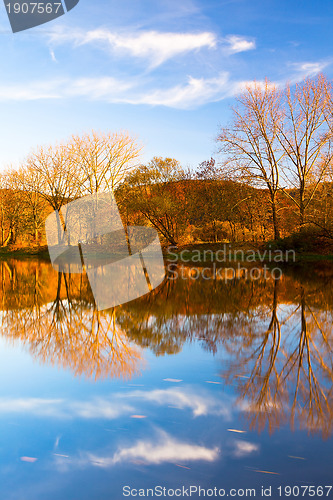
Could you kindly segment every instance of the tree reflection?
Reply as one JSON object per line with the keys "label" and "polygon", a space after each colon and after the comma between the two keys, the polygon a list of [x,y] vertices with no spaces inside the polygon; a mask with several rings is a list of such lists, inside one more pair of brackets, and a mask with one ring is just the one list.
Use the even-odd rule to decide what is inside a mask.
{"label": "tree reflection", "polygon": [[288,270],[280,280],[258,281],[237,279],[226,282],[222,280],[178,280],[169,282],[148,297],[127,305],[122,309],[118,319],[130,337],[142,345],[149,346],[158,354],[179,352],[184,342],[199,340],[207,350],[217,353],[222,350],[228,353],[227,367],[222,374],[227,384],[236,384],[239,397],[239,404],[250,421],[250,427],[262,430],[267,424],[270,432],[288,422],[294,427],[298,426],[313,432],[320,431],[325,436],[331,435],[333,427],[333,352],[332,312],[333,308],[332,277],[329,270],[319,271],[311,277],[304,269],[296,270],[291,274]]}
{"label": "tree reflection", "polygon": [[329,436],[333,428],[333,333],[332,329],[333,293],[333,273],[331,268],[307,269],[288,269],[280,280],[251,280],[240,277],[227,281],[217,278],[209,280],[169,279],[151,293],[137,300],[108,311],[97,312],[86,276],[59,274],[45,261],[0,261],[1,315],[2,335],[13,342],[20,340],[36,358],[43,362],[56,364],[71,370],[74,374],[97,378],[108,377],[130,377],[137,373],[142,365],[141,348],[149,347],[156,355],[179,353],[186,342],[200,342],[203,348],[217,354],[223,351],[224,367],[222,375],[226,384],[236,385],[239,405],[250,422],[250,426],[261,430],[266,426],[272,431],[285,423]]}
{"label": "tree reflection", "polygon": [[326,436],[331,434],[333,426],[333,409],[332,388],[333,378],[332,353],[333,343],[331,311],[324,311],[311,304],[314,295],[318,294],[320,290],[306,290],[304,286],[296,286],[293,304],[287,303],[278,295],[281,283],[277,280],[274,285],[274,290],[266,328],[261,326],[262,321],[242,332],[243,337],[238,344],[233,343],[230,349],[231,361],[223,375],[227,383],[232,383],[237,376],[237,388],[240,395],[240,401],[249,418],[251,427],[262,430],[267,423],[270,431],[289,420],[294,428],[296,420],[300,427],[314,432],[319,430]]}
{"label": "tree reflection", "polygon": [[46,363],[57,364],[72,371],[76,375],[83,375],[94,378],[117,377],[129,378],[138,373],[142,361],[140,351],[130,343],[126,334],[116,321],[115,309],[105,312],[98,312],[93,302],[87,281],[82,275],[69,275],[53,272],[48,263],[0,262],[2,290],[2,334],[12,341],[20,340],[39,361]]}

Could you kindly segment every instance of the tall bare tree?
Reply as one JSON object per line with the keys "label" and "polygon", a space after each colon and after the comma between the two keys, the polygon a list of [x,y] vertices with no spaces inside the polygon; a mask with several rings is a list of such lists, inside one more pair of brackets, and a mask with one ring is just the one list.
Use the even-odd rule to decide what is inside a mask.
{"label": "tall bare tree", "polygon": [[107,189],[113,191],[122,183],[125,177],[129,172],[137,163],[140,157],[141,149],[136,140],[132,138],[129,134],[124,132],[118,133],[97,133],[93,131],[91,134],[86,134],[82,136],[74,136],[69,143],[69,148],[70,154],[75,163],[77,172],[82,180],[82,190],[87,194],[93,194]]}
{"label": "tall bare tree", "polygon": [[285,181],[295,189],[295,195],[284,190],[285,194],[291,199],[296,206],[299,214],[299,223],[301,227],[306,221],[306,212],[313,199],[322,180],[333,159],[333,140],[332,101],[332,85],[323,74],[314,79],[308,79],[292,87],[287,86],[284,96],[284,114],[283,121],[278,121],[278,138],[284,153],[285,169]]}
{"label": "tall bare tree", "polygon": [[3,173],[0,179],[1,192],[0,201],[1,246],[5,246],[16,243],[17,238],[19,234],[24,234],[29,224],[26,208],[27,208],[24,193],[21,191],[16,172],[11,169],[9,169]]}
{"label": "tall bare tree", "polygon": [[222,155],[222,164],[225,175],[237,180],[248,183],[254,186],[267,188],[269,192],[269,200],[271,206],[275,240],[280,237],[278,217],[278,194],[280,187],[280,177],[281,161],[285,154],[278,140],[278,132],[282,126],[283,115],[281,105],[281,91],[267,80],[263,83],[257,83],[249,84],[237,99],[239,106],[233,109],[233,119],[230,126],[222,129],[217,139]]}
{"label": "tall bare tree", "polygon": [[[79,174],[70,150],[66,144],[62,144],[55,147],[41,148],[37,149],[28,159],[26,166],[27,171],[26,182],[28,189],[36,190],[44,198],[57,214],[58,235],[59,243],[62,239],[65,222],[60,220],[60,209],[70,201],[78,197],[82,194],[82,179],[80,179]],[[39,178],[39,184],[36,185],[35,179]]]}
{"label": "tall bare tree", "polygon": [[43,231],[46,216],[50,209],[49,204],[43,196],[39,192],[42,181],[42,175],[36,170],[22,167],[14,172],[17,184],[22,194],[24,200],[25,212],[27,219],[27,224],[32,234],[35,243],[39,242],[40,235]]}

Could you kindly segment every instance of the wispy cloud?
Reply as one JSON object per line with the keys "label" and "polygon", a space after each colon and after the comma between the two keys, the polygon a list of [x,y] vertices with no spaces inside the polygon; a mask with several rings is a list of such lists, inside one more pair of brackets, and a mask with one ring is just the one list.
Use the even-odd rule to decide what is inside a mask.
{"label": "wispy cloud", "polygon": [[38,416],[43,417],[64,417],[65,415],[61,408],[64,401],[61,399],[53,399],[31,398],[19,398],[15,399],[7,398],[0,398],[0,414],[14,414],[16,413],[21,414]]}
{"label": "wispy cloud", "polygon": [[326,61],[306,62],[290,63],[289,67],[292,67],[296,74],[292,78],[293,82],[303,78],[309,77],[313,77],[320,73],[327,67],[332,63],[332,61],[324,60]]}
{"label": "wispy cloud", "polygon": [[66,81],[62,80],[49,80],[51,81],[38,82],[7,84],[0,85],[0,101],[28,101],[48,99],[56,99],[60,97],[59,90]]}
{"label": "wispy cloud", "polygon": [[106,419],[111,420],[127,414],[128,415],[133,411],[133,407],[122,401],[111,400],[104,398],[95,398],[89,401],[70,401],[59,399],[23,398],[13,399],[9,398],[0,398],[0,414],[21,414],[44,418],[45,417],[61,419],[65,418],[98,419]]}
{"label": "wispy cloud", "polygon": [[252,50],[256,48],[256,45],[255,40],[251,39],[247,39],[241,36],[234,35],[230,35],[225,38],[225,41],[227,45],[227,50],[231,53],[235,53],[247,51]]}
{"label": "wispy cloud", "polygon": [[235,83],[234,88],[234,93],[237,94],[243,91],[249,87],[258,87],[265,88],[266,84],[270,88],[283,88],[287,84],[295,84],[307,78],[312,78],[323,71],[327,67],[331,65],[332,61],[325,60],[327,61],[307,62],[291,63],[287,64],[288,71],[292,67],[292,74],[289,73],[285,78],[278,81],[268,82],[268,84],[263,80],[246,80]]}
{"label": "wispy cloud", "polygon": [[59,89],[59,94],[65,97],[74,97],[83,96],[92,99],[96,99],[107,100],[111,102],[119,102],[127,91],[133,88],[135,84],[133,80],[129,81],[121,80],[111,77],[100,77],[98,78],[80,78],[68,81],[65,89]]}
{"label": "wispy cloud", "polygon": [[87,419],[102,419],[113,420],[126,415],[130,415],[134,410],[133,406],[124,403],[118,400],[109,400],[105,398],[94,398],[93,400],[84,402],[84,401],[73,402],[69,404],[69,413],[78,418]]}
{"label": "wispy cloud", "polygon": [[222,73],[211,79],[189,77],[187,83],[178,85],[165,89],[140,90],[143,85],[139,82],[119,80],[111,77],[69,79],[30,83],[19,85],[0,85],[0,100],[7,101],[13,100],[22,101],[83,97],[114,103],[143,104],[154,106],[163,106],[181,109],[187,109],[199,106],[206,103],[220,100],[232,94],[233,85],[228,79],[228,73]]}
{"label": "wispy cloud", "polygon": [[122,397],[133,399],[137,399],[154,403],[160,405],[170,405],[183,410],[189,408],[195,417],[210,415],[219,415],[223,416],[227,419],[231,419],[230,401],[222,401],[221,399],[212,397],[207,391],[198,392],[186,387],[184,388],[173,388],[162,390],[158,389],[150,391],[137,390],[126,394]]}
{"label": "wispy cloud", "polygon": [[233,94],[233,83],[229,81],[229,74],[224,72],[213,78],[199,78],[189,77],[187,83],[177,85],[167,89],[159,89],[148,92],[124,99],[124,102],[135,104],[146,104],[154,106],[164,106],[181,109],[187,109],[194,108],[207,103],[221,100]]}
{"label": "wispy cloud", "polygon": [[[119,79],[109,76],[77,78],[66,78],[54,80],[15,84],[0,85],[0,101],[28,101],[52,99],[81,98],[92,100],[98,100],[110,103],[121,103],[139,105],[161,106],[179,109],[194,109],[206,104],[221,101],[237,94],[249,86],[254,85],[264,86],[265,82],[261,80],[257,81],[232,79],[229,73],[225,71],[211,77],[203,77],[199,78],[191,76],[187,77],[187,81],[165,88],[154,87],[153,82],[138,78]],[[292,66],[294,70],[292,76],[288,76],[283,80],[271,82],[271,86],[282,87],[288,82],[295,83],[300,81],[307,77],[313,77],[331,63],[324,63],[294,63]]]}
{"label": "wispy cloud", "polygon": [[22,84],[14,84],[0,85],[0,100],[5,101],[29,101],[51,99],[82,97],[86,97],[90,99],[99,99],[111,102],[119,102],[119,99],[125,95],[123,94],[134,86],[132,81],[125,81],[116,79],[112,77],[102,77],[98,78],[81,78],[71,79],[67,78],[61,79],[43,81],[29,82]]}
{"label": "wispy cloud", "polygon": [[234,448],[233,455],[238,458],[242,458],[246,456],[250,455],[259,451],[259,445],[252,443],[251,442],[242,440],[241,442],[240,440],[235,442]]}
{"label": "wispy cloud", "polygon": [[161,431],[159,439],[149,440],[144,440],[136,442],[132,447],[119,449],[112,458],[112,463],[115,463],[132,460],[141,460],[149,464],[159,464],[164,462],[185,461],[196,461],[201,460],[209,462],[213,462],[218,458],[219,452],[219,448],[209,448],[180,441]]}
{"label": "wispy cloud", "polygon": [[78,30],[69,30],[62,28],[58,28],[47,34],[49,43],[52,48],[56,46],[68,43],[76,47],[87,45],[93,45],[107,51],[111,54],[119,56],[131,57],[144,60],[149,64],[150,68],[155,68],[175,57],[204,49],[216,49],[219,45],[227,55],[248,51],[256,48],[256,43],[254,39],[238,35],[229,35],[219,39],[215,33],[209,31],[197,32],[164,32],[152,30],[120,33],[116,33],[104,28],[100,28],[88,31]]}
{"label": "wispy cloud", "polygon": [[56,58],[55,53],[53,49],[50,49],[50,55],[53,62],[58,62]]}
{"label": "wispy cloud", "polygon": [[171,405],[181,410],[190,409],[195,417],[214,415],[224,416],[228,421],[231,417],[231,401],[227,399],[214,398],[208,391],[195,391],[191,388],[183,387],[182,388],[158,389],[149,391],[139,390],[115,393],[108,397],[97,397],[87,400],[46,399],[40,398],[0,398],[0,414],[22,414],[40,417],[69,418],[91,419],[98,418],[111,420],[124,416],[129,416],[140,413],[140,407],[143,402],[146,407],[150,403],[161,406]]}
{"label": "wispy cloud", "polygon": [[217,43],[216,35],[210,32],[188,33],[181,33],[150,31],[145,31],[121,34],[112,32],[106,29],[102,28],[88,31],[74,30],[55,30],[49,36],[49,41],[51,45],[57,45],[70,42],[76,46],[80,46],[90,44],[98,44],[117,55],[130,56],[148,61],[150,67],[156,67],[160,65],[171,58],[204,48],[212,49],[216,47]]}
{"label": "wispy cloud", "polygon": [[56,465],[60,468],[77,467],[81,468],[93,466],[104,468],[109,468],[124,462],[139,461],[148,464],[158,465],[164,463],[194,462],[198,461],[213,462],[219,458],[220,451],[218,447],[211,448],[179,440],[162,430],[158,430],[157,435],[152,439],[146,439],[138,440],[133,446],[125,447],[119,447],[117,451],[113,454],[82,453],[78,458],[72,457],[70,461],[64,460],[59,457],[55,459]]}

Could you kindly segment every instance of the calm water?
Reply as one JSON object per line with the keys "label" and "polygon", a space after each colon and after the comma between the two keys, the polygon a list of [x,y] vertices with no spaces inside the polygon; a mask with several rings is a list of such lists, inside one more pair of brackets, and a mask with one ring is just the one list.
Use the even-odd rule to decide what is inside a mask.
{"label": "calm water", "polygon": [[[192,280],[188,279],[168,280],[150,295],[111,311],[97,313],[86,279],[82,276],[57,274],[46,261],[0,261],[1,312],[0,475],[0,499],[17,500],[59,499],[64,500],[122,499],[124,485],[138,490],[159,486],[171,489],[195,487],[225,489],[226,497],[232,488],[256,488],[256,497],[261,497],[261,487],[272,487],[272,498],[279,498],[277,487],[332,485],[333,371],[332,354],[333,268],[326,264],[286,270],[281,280]],[[192,499],[200,496],[192,490]],[[190,275],[185,268],[184,279]]]}

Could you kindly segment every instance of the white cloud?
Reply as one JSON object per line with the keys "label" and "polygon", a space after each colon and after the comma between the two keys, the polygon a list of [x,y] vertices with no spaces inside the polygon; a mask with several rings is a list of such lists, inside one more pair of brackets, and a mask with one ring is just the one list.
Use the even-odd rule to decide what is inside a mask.
{"label": "white cloud", "polygon": [[[287,84],[295,84],[307,78],[314,78],[317,74],[322,72],[325,68],[331,64],[331,61],[319,61],[317,62],[311,62],[289,63],[288,67],[293,69],[293,73],[291,76],[290,74],[285,78],[279,81],[272,82],[268,82],[268,88],[283,88]],[[235,82],[234,89],[234,94],[237,94],[243,91],[249,87],[259,87],[264,89],[267,84],[264,80],[243,80],[245,81]]]}
{"label": "white cloud", "polygon": [[227,73],[222,73],[211,79],[189,77],[187,83],[165,89],[147,90],[140,90],[140,83],[133,80],[126,82],[110,77],[69,79],[12,85],[0,86],[0,100],[7,101],[13,100],[24,101],[81,97],[92,99],[101,100],[112,103],[145,104],[156,106],[164,106],[182,109],[194,108],[207,103],[221,100],[233,94],[233,83],[229,82]]}
{"label": "white cloud", "polygon": [[171,405],[177,408],[182,409],[189,408],[195,417],[210,415],[219,415],[223,416],[227,419],[231,419],[230,406],[230,401],[221,401],[220,399],[212,397],[209,393],[203,392],[195,392],[191,389],[183,388],[171,388],[169,389],[161,390],[143,391],[139,390],[128,393],[122,396],[128,398],[138,398],[139,400],[151,402],[160,405]]}
{"label": "white cloud", "polygon": [[61,399],[53,399],[31,398],[20,398],[16,399],[4,398],[0,398],[0,414],[10,414],[21,413],[26,415],[30,414],[31,415],[45,417],[64,417],[65,415],[61,408],[64,401]]}
{"label": "white cloud", "polygon": [[125,403],[118,401],[101,398],[95,398],[89,401],[68,401],[60,399],[24,398],[13,399],[7,398],[0,398],[0,414],[19,414],[30,415],[38,417],[63,418],[102,419],[115,419],[121,416],[129,414],[133,411],[133,407]]}
{"label": "white cloud", "polygon": [[116,393],[107,398],[97,397],[85,401],[75,400],[71,401],[63,399],[23,398],[0,398],[0,415],[13,413],[45,417],[61,418],[106,419],[110,420],[140,412],[140,403],[151,403],[163,406],[171,405],[181,410],[190,409],[195,417],[210,415],[224,416],[228,421],[231,417],[230,400],[223,401],[219,398],[215,398],[206,391],[199,392],[183,387],[161,390],[157,389],[152,391],[136,390],[124,393],[122,392]]}
{"label": "white cloud", "polygon": [[217,447],[211,448],[185,443],[173,438],[165,433],[163,435],[159,442],[151,441],[139,441],[132,447],[128,448],[124,448],[116,452],[113,458],[114,463],[136,459],[142,460],[146,463],[159,464],[164,462],[183,461],[196,461],[201,460],[209,462],[216,460],[219,454],[219,450]]}
{"label": "white cloud", "polygon": [[56,58],[55,53],[53,49],[50,49],[50,55],[53,62],[58,62]]}
{"label": "white cloud", "polygon": [[159,89],[151,91],[141,95],[124,99],[123,102],[135,104],[147,104],[155,106],[159,105],[181,109],[185,109],[194,108],[210,102],[216,102],[233,94],[233,84],[229,81],[229,77],[228,73],[224,72],[215,77],[210,79],[189,77],[187,83],[183,85],[179,85],[166,89]]}
{"label": "white cloud", "polygon": [[308,77],[313,77],[324,70],[325,68],[331,64],[331,61],[318,61],[316,62],[307,62],[291,63],[290,65],[296,72],[302,74],[296,76],[296,81],[303,78]]}
{"label": "white cloud", "polygon": [[0,85],[0,100],[5,101],[26,101],[48,99],[55,99],[61,97],[59,93],[59,89],[61,89],[65,82],[58,80],[54,81],[36,82],[18,84],[14,84]]}
{"label": "white cloud", "polygon": [[101,77],[99,78],[85,78],[52,80],[41,82],[34,82],[22,84],[14,84],[0,85],[0,100],[5,101],[27,101],[51,99],[56,99],[72,97],[86,97],[90,99],[97,99],[106,100],[110,102],[119,102],[119,96],[123,96],[126,91],[133,87],[133,82],[126,82],[110,77]]}
{"label": "white cloud", "polygon": [[254,40],[250,40],[243,37],[234,35],[230,35],[225,38],[225,40],[228,45],[227,50],[231,53],[235,53],[247,51],[252,50],[256,48],[256,45]]}
{"label": "white cloud", "polygon": [[[258,86],[262,87],[266,85],[265,81],[232,80],[228,72],[223,72],[212,78],[197,78],[189,76],[187,82],[166,88],[159,88],[145,89],[147,81],[138,79],[122,80],[111,77],[82,78],[55,80],[17,84],[0,85],[0,101],[27,101],[53,99],[78,98],[94,99],[112,103],[121,103],[137,105],[164,106],[179,109],[193,109],[211,102],[216,102],[234,96],[249,86]],[[302,80],[306,76],[313,76],[324,68],[324,64],[314,63],[304,63],[294,66],[296,70],[294,77],[276,82],[270,82],[268,86],[282,88],[287,82],[294,83]]]}
{"label": "white cloud", "polygon": [[247,456],[251,454],[259,451],[259,445],[246,441],[241,440],[243,441],[236,441],[235,444],[235,448],[233,452],[233,455],[238,458],[241,458]]}
{"label": "white cloud", "polygon": [[189,443],[178,440],[163,431],[159,431],[159,436],[153,440],[139,440],[133,446],[120,448],[111,456],[101,456],[89,453],[79,461],[80,465],[93,465],[104,468],[111,467],[118,463],[139,460],[147,464],[159,464],[163,463],[199,461],[213,462],[220,456],[218,447],[210,448]]}
{"label": "white cloud", "polygon": [[89,44],[101,44],[113,53],[121,55],[128,55],[137,58],[147,60],[151,67],[156,67],[168,60],[176,56],[205,48],[211,49],[216,47],[217,41],[215,34],[210,32],[192,33],[175,33],[169,32],[147,31],[121,34],[112,32],[106,29],[94,29],[96,30],[86,31],[54,30],[49,37],[50,43],[54,45],[70,42],[77,46]]}
{"label": "white cloud", "polygon": [[135,83],[131,82],[122,81],[111,77],[102,77],[98,78],[81,78],[70,81],[68,81],[67,87],[62,91],[59,89],[60,92],[63,92],[63,96],[66,97],[84,96],[93,99],[104,99],[117,102],[117,96],[119,96],[133,87]]}
{"label": "white cloud", "polygon": [[[133,80],[127,81],[109,77],[83,78],[55,80],[17,84],[0,85],[0,101],[26,101],[82,98],[92,100],[98,100],[110,103],[120,103],[138,105],[163,106],[179,109],[193,109],[211,102],[217,102],[235,95],[249,86],[259,85],[264,87],[265,81],[232,81],[226,71],[212,78],[200,78],[188,77],[188,82],[167,88],[154,88],[149,90],[145,89],[145,81]],[[283,85],[287,82],[270,83],[278,87]],[[294,81],[300,81],[303,77],[298,74]]]}
{"label": "white cloud", "polygon": [[70,414],[78,418],[87,419],[102,419],[113,420],[125,415],[129,415],[135,409],[130,405],[121,403],[115,400],[108,400],[104,398],[97,398],[86,402],[82,401],[70,403],[68,409]]}

